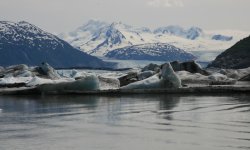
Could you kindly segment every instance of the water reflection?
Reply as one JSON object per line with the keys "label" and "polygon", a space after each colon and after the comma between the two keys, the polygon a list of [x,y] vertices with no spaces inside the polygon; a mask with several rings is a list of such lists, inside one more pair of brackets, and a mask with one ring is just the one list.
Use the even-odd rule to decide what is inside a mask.
{"label": "water reflection", "polygon": [[76,105],[76,107],[86,106],[86,108],[91,109],[95,109],[96,105],[100,99],[100,97],[82,96],[69,96],[66,95],[62,96],[5,96],[0,98],[0,106],[4,108],[3,112],[13,112],[42,113],[50,113],[56,111],[63,112],[68,111],[69,107],[67,106],[72,106]]}
{"label": "water reflection", "polygon": [[197,95],[163,95],[132,95],[96,96],[92,95],[78,96],[71,95],[55,96],[0,96],[0,128],[0,149],[15,149],[20,150],[25,149],[29,150],[38,149],[58,149],[62,150],[71,149],[91,149],[95,150],[100,149],[107,150],[114,149],[118,150],[129,149],[145,150],[150,149],[190,149],[194,150],[203,149],[249,149],[250,133],[250,95],[211,95],[207,96]]}

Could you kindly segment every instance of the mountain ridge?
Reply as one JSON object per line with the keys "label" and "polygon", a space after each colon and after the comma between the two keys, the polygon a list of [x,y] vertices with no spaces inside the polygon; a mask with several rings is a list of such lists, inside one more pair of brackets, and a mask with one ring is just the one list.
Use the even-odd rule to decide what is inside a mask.
{"label": "mountain ridge", "polygon": [[95,57],[89,55],[73,47],[67,42],[62,40],[56,36],[43,30],[36,26],[25,21],[21,21],[16,23],[7,21],[0,21],[0,65],[5,66],[13,65],[17,64],[38,65],[43,62],[47,62],[54,67],[88,67],[88,66],[99,67],[107,65],[106,63],[99,59]]}
{"label": "mountain ridge", "polygon": [[219,55],[216,58],[212,63],[207,66],[210,67],[222,68],[233,69],[240,69],[250,67],[250,36],[247,37],[241,40],[231,47],[223,52]]}

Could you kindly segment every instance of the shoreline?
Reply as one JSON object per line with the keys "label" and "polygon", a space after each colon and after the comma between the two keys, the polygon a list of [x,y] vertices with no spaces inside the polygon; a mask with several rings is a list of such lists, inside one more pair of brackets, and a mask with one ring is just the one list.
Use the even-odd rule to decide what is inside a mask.
{"label": "shoreline", "polygon": [[233,94],[235,93],[250,94],[250,85],[238,85],[234,86],[230,85],[215,85],[217,86],[211,85],[206,85],[204,86],[183,87],[179,88],[157,89],[135,89],[131,90],[131,89],[127,90],[123,89],[115,89],[103,90],[83,91],[76,91],[78,90],[70,91],[72,90],[56,91],[44,92],[39,90],[39,88],[35,87],[31,87],[11,88],[4,88],[0,89],[0,95],[68,95],[66,94],[73,95],[109,95],[111,94],[116,95],[137,94],[226,94],[228,93]]}

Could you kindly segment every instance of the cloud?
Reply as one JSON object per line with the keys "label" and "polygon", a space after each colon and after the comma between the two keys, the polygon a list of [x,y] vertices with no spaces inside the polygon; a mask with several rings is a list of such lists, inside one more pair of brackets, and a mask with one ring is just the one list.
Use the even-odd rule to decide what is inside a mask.
{"label": "cloud", "polygon": [[172,7],[184,7],[183,1],[181,0],[149,0],[147,3],[148,6],[153,7],[163,7],[167,8]]}

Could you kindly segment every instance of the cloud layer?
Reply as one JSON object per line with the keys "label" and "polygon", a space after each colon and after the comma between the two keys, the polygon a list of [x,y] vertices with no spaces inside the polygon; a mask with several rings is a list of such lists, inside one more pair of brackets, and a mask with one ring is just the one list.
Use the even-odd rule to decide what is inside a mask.
{"label": "cloud layer", "polygon": [[108,22],[119,21],[138,26],[146,26],[152,28],[160,26],[174,25],[178,25],[186,27],[193,26],[198,26],[202,28],[215,30],[220,29],[229,29],[250,30],[250,21],[249,17],[250,11],[249,7],[250,5],[250,0],[0,0],[0,20],[19,21],[24,20],[32,23],[50,32],[54,33],[69,32],[86,22],[90,19],[94,18]]}
{"label": "cloud layer", "polygon": [[179,0],[151,0],[147,2],[147,5],[151,7],[167,7],[165,8],[172,7],[184,7],[183,1]]}

